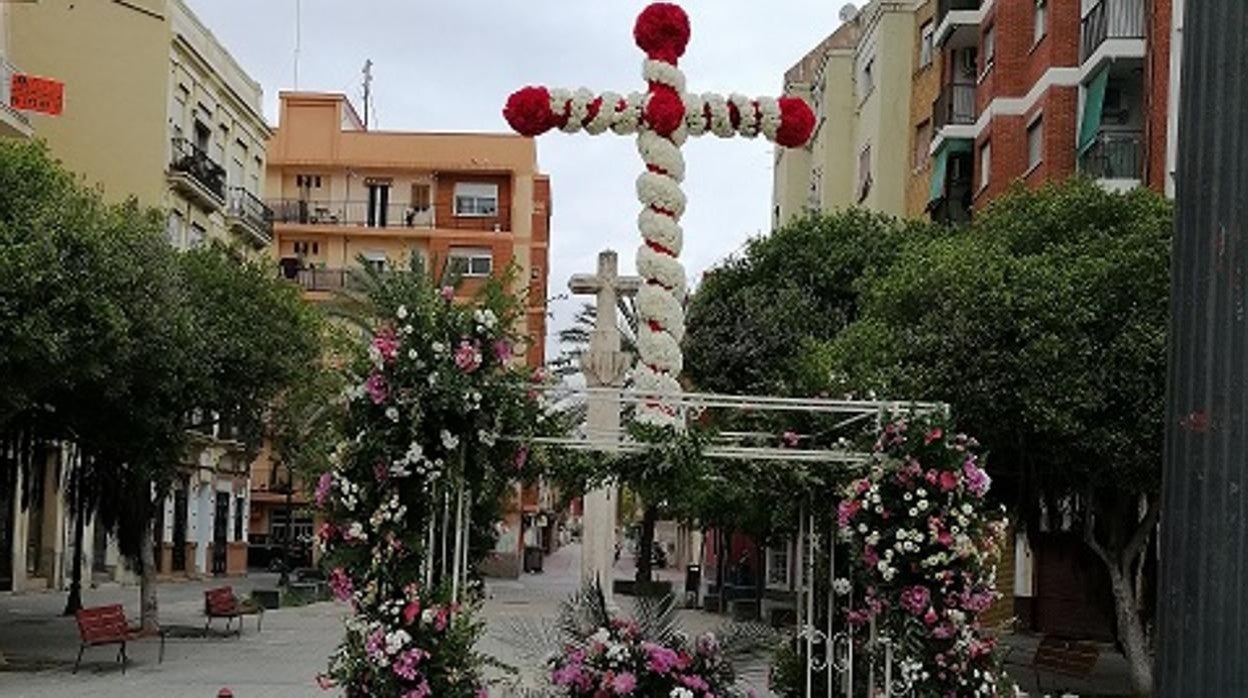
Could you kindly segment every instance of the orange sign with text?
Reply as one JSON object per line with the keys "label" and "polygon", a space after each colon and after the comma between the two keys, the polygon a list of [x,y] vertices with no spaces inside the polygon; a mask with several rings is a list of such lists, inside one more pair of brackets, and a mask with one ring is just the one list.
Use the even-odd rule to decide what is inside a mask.
{"label": "orange sign with text", "polygon": [[11,93],[10,106],[17,110],[35,112],[55,116],[61,114],[63,108],[64,84],[55,80],[16,73],[11,76]]}

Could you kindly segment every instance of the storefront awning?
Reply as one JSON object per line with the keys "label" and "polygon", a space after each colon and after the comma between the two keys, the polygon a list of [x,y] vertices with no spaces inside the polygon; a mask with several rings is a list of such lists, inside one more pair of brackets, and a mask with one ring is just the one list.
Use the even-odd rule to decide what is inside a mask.
{"label": "storefront awning", "polygon": [[1082,153],[1093,144],[1101,126],[1105,93],[1109,76],[1109,66],[1107,65],[1098,71],[1087,85],[1083,116],[1080,126],[1078,141],[1078,151]]}

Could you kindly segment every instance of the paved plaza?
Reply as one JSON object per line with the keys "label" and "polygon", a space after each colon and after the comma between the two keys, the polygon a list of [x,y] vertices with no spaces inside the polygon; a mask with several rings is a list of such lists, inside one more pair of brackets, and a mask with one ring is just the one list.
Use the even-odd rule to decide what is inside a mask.
{"label": "paved plaza", "polygon": [[[78,675],[71,672],[79,641],[73,619],[60,616],[66,595],[60,592],[0,596],[0,647],[10,666],[0,670],[0,696],[7,698],[73,698],[93,696],[126,698],[213,697],[225,686],[238,698],[276,698],[324,695],[314,681],[339,640],[344,607],[332,602],[266,612],[262,632],[256,633],[254,618],[247,618],[242,637],[168,639],[164,664],[157,664],[159,640],[142,640],[130,645],[130,665],[123,676],[113,647],[88,648]],[[514,580],[491,581],[484,613],[489,628],[480,650],[509,665],[528,668],[524,675],[508,678],[508,687],[493,691],[494,696],[522,695],[537,682],[541,662],[554,639],[553,626],[559,603],[577,589],[580,547],[571,544],[546,559],[544,572]],[[168,627],[203,627],[203,589],[222,584],[218,579],[205,581],[161,584],[159,591],[162,624]],[[138,619],[138,588],[113,585],[83,591],[86,606],[123,603],[128,616]],[[230,581],[238,593],[275,586],[276,575],[256,574]],[[683,622],[691,633],[713,628],[723,622],[720,617],[698,612],[685,612]],[[765,665],[761,660],[746,668],[749,682],[765,697]],[[626,560],[622,561],[619,576],[632,571]]]}

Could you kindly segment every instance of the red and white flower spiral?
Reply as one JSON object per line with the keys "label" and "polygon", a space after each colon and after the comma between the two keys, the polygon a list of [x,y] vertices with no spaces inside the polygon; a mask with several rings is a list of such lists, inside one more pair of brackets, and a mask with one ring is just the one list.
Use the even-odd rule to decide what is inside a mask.
{"label": "red and white flower spiral", "polygon": [[638,134],[638,149],[647,169],[637,179],[637,193],[643,207],[637,221],[644,241],[637,253],[636,267],[645,282],[636,300],[640,322],[635,383],[640,393],[652,395],[639,409],[638,420],[653,424],[677,424],[678,414],[663,396],[681,392],[678,377],[684,365],[680,346],[685,330],[683,305],[686,293],[685,271],[678,259],[684,240],[679,222],[687,202],[680,186],[686,171],[680,148],[689,135],[764,137],[784,147],[802,147],[809,139],[814,129],[814,114],[803,100],[791,97],[750,99],[741,95],[687,94],[685,77],[677,66],[690,38],[689,18],[679,6],[662,2],[649,5],[639,16],[633,32],[637,45],[647,54],[641,70],[649,88],[646,94],[633,93],[624,98],[611,92],[596,95],[584,88],[573,91],[530,86],[511,94],[503,113],[509,123],[521,135],[535,136],[555,128],[568,132]]}

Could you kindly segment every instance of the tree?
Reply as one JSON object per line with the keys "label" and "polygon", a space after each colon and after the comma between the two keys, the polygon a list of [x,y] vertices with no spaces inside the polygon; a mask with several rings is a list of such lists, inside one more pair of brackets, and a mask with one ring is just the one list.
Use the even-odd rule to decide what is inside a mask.
{"label": "tree", "polygon": [[742,255],[733,257],[706,273],[688,307],[688,327],[684,343],[686,374],[699,389],[717,392],[792,394],[803,390],[794,381],[804,339],[830,338],[859,316],[861,278],[891,262],[903,241],[920,233],[923,224],[900,222],[889,217],[860,210],[850,210],[834,215],[810,214],[766,236],[750,240]]}
{"label": "tree", "polygon": [[1042,508],[1072,507],[1085,543],[1108,570],[1119,638],[1129,662],[1137,692],[1152,691],[1151,663],[1142,613],[1151,606],[1143,596],[1143,570],[1157,518],[1161,455],[1171,207],[1162,198],[1144,190],[1111,195],[1089,181],[1078,180],[1033,191],[1018,190],[995,202],[966,229],[955,229],[909,244],[894,265],[867,278],[863,316],[833,340],[810,343],[805,375],[836,390],[873,388],[894,396],[948,401],[960,428],[979,435],[991,451],[994,476],[1011,492],[1025,526],[1036,527]]}

